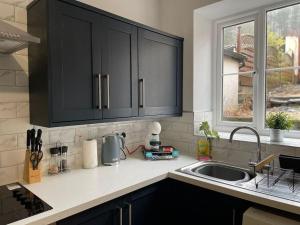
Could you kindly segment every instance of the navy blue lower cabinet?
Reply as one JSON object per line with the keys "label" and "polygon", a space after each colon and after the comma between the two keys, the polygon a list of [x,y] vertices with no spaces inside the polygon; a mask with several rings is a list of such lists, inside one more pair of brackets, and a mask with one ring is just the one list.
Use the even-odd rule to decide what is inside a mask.
{"label": "navy blue lower cabinet", "polygon": [[120,225],[120,221],[122,217],[122,208],[118,206],[118,202],[114,201],[107,203],[93,208],[80,213],[70,217],[57,222],[56,224],[59,225]]}
{"label": "navy blue lower cabinet", "polygon": [[173,180],[167,179],[136,191],[116,199],[57,222],[57,225],[148,225],[238,225],[242,225],[242,216],[244,212],[250,205],[248,202],[235,198],[198,187]]}
{"label": "navy blue lower cabinet", "polygon": [[158,225],[162,225],[161,220],[162,216],[160,215],[161,211],[159,208],[160,206],[159,202],[161,199],[160,192],[161,194],[161,182],[144,188],[137,191],[103,204],[70,217],[57,222],[57,225]]}
{"label": "navy blue lower cabinet", "polygon": [[164,215],[162,206],[161,201],[164,201],[164,196],[161,195],[162,191],[162,183],[158,183],[145,188],[144,188],[135,192],[128,196],[127,203],[129,207],[129,215],[130,219],[129,221],[129,225],[158,225],[163,224],[163,217]]}
{"label": "navy blue lower cabinet", "polygon": [[166,206],[168,215],[166,224],[175,225],[184,225],[182,224],[191,225],[242,225],[242,216],[245,210],[250,206],[249,202],[226,195],[181,182],[169,179],[164,190],[167,204]]}

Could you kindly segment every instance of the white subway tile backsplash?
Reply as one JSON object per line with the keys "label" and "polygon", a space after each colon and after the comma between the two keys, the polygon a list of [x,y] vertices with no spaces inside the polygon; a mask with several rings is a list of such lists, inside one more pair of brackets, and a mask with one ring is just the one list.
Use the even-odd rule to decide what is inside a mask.
{"label": "white subway tile backsplash", "polygon": [[24,132],[31,127],[29,123],[29,118],[16,118],[14,119],[0,119],[0,135],[7,134],[14,134]]}
{"label": "white subway tile backsplash", "polygon": [[26,24],[27,22],[27,12],[25,8],[17,7],[15,7],[15,22],[22,23]]}
{"label": "white subway tile backsplash", "polygon": [[0,69],[3,70],[17,70],[28,71],[28,58],[27,56],[14,54],[10,55],[6,55],[0,54]]}
{"label": "white subway tile backsplash", "polygon": [[227,161],[233,163],[235,165],[242,166],[240,167],[248,168],[248,165],[250,161],[256,161],[256,152],[250,153],[252,152],[246,152],[233,150],[229,150],[228,153],[228,157]]}
{"label": "white subway tile backsplash", "polygon": [[97,127],[78,127],[80,128],[76,128],[75,131],[76,136],[75,141],[76,143],[81,140],[81,141],[85,139],[93,139],[97,138],[98,134],[98,130]]}
{"label": "white subway tile backsplash", "polygon": [[18,181],[22,181],[23,180],[24,168],[24,164],[20,164],[17,166],[18,180]]}
{"label": "white subway tile backsplash", "polygon": [[99,137],[112,133],[114,129],[113,126],[114,125],[109,125],[111,126],[101,126],[97,128],[97,136]]}
{"label": "white subway tile backsplash", "polygon": [[296,155],[296,151],[299,151],[299,148],[293,147],[284,146],[284,147],[279,145],[275,145],[271,144],[273,145],[266,145],[265,155],[276,154],[274,155],[279,156],[279,154],[282,154],[294,156]]}
{"label": "white subway tile backsplash", "polygon": [[14,7],[12,5],[0,2],[0,19],[4,20],[13,21],[14,21]]}
{"label": "white subway tile backsplash", "polygon": [[19,180],[18,171],[18,166],[11,166],[13,167],[0,168],[0,185],[4,185],[10,183],[15,182]]}
{"label": "white subway tile backsplash", "polygon": [[15,86],[16,81],[15,72],[16,71],[4,70],[0,70],[0,86]]}
{"label": "white subway tile backsplash", "polygon": [[15,149],[17,149],[17,135],[1,135],[0,138],[0,151],[10,150]]}
{"label": "white subway tile backsplash", "polygon": [[29,117],[29,103],[27,102],[23,103],[17,103],[17,117]]}
{"label": "white subway tile backsplash", "polygon": [[222,161],[228,161],[228,151],[227,149],[217,148],[213,148],[211,152],[211,157],[212,155],[213,160]]}
{"label": "white subway tile backsplash", "polygon": [[56,144],[58,142],[63,143],[61,144],[70,143],[74,143],[75,141],[75,129],[61,129],[54,131],[50,131],[49,134],[49,144]]}
{"label": "white subway tile backsplash", "polygon": [[23,87],[27,87],[28,85],[28,73],[27,73],[23,71],[16,71],[16,86]]}
{"label": "white subway tile backsplash", "polygon": [[30,3],[29,2],[33,1],[31,0],[0,0],[0,2],[6,3],[11,5],[20,6],[18,5],[23,5],[28,6],[26,5]]}
{"label": "white subway tile backsplash", "polygon": [[4,151],[0,152],[0,168],[14,166],[24,163],[25,155],[25,150],[12,150],[8,151]]}
{"label": "white subway tile backsplash", "polygon": [[7,103],[16,102],[29,102],[29,92],[28,87],[10,87],[2,86],[0,89],[0,102],[9,102]]}
{"label": "white subway tile backsplash", "polygon": [[0,119],[5,119],[16,118],[17,116],[17,104],[15,103],[0,103]]}

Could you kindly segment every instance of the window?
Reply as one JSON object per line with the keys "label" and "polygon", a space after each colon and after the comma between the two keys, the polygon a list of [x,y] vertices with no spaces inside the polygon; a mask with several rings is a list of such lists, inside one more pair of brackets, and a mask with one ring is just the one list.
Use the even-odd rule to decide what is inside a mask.
{"label": "window", "polygon": [[253,99],[253,75],[255,66],[254,63],[255,52],[254,39],[254,33],[255,21],[249,21],[223,28],[223,53],[222,62],[223,66],[222,71],[223,85],[222,89],[223,93],[222,120],[231,121],[236,121],[253,122],[253,109],[252,105]]}
{"label": "window", "polygon": [[295,123],[294,130],[300,130],[300,1],[291,5],[279,5],[272,8],[265,8],[257,10],[252,14],[243,15],[234,19],[227,19],[216,23],[218,41],[216,59],[217,65],[216,94],[216,126],[220,128],[224,127],[242,125],[250,125],[257,128],[263,133],[265,130],[265,118],[271,112],[278,112],[280,111],[288,113]]}
{"label": "window", "polygon": [[266,40],[266,68],[265,72],[266,86],[266,113],[282,111],[290,115],[295,123],[294,129],[300,129],[300,76],[299,72],[300,54],[300,4],[299,4],[268,11],[266,17],[266,33],[267,31]]}

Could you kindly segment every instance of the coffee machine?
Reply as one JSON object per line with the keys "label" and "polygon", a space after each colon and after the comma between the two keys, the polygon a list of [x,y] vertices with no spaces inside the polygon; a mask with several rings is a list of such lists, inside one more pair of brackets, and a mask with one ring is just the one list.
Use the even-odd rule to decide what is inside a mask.
{"label": "coffee machine", "polygon": [[145,148],[146,150],[159,151],[160,145],[161,147],[161,142],[159,136],[159,135],[161,131],[161,126],[159,122],[152,122],[150,126],[148,131],[148,135],[146,136],[145,143]]}

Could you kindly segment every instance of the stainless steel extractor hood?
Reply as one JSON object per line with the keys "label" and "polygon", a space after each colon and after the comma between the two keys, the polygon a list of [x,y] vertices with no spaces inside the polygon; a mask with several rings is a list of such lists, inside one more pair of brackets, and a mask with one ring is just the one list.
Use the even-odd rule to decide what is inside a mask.
{"label": "stainless steel extractor hood", "polygon": [[0,20],[0,53],[5,54],[9,54],[20,50],[27,47],[30,42],[35,43],[40,43],[40,39],[29,34],[25,32],[20,29]]}

